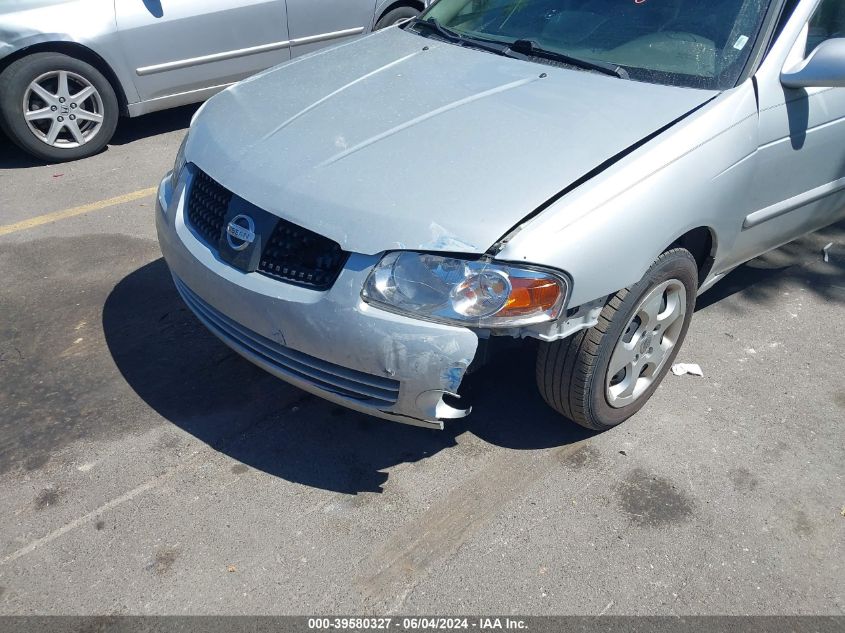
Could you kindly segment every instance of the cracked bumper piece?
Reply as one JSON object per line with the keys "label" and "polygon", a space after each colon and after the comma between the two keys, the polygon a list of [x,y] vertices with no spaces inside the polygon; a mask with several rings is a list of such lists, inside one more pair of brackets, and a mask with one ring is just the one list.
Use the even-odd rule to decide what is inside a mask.
{"label": "cracked bumper piece", "polygon": [[243,273],[221,260],[184,222],[184,192],[189,183],[181,183],[173,193],[167,177],[160,185],[157,201],[156,220],[159,241],[176,286],[187,306],[211,332],[242,356],[276,376],[304,390],[341,405],[381,418],[432,428],[442,428],[444,419],[464,417],[470,409],[457,409],[444,402],[443,395],[456,392],[466,370],[475,355],[478,343],[477,334],[465,328],[427,322],[380,310],[361,301],[360,292],[367,275],[380,257],[353,253],[331,289],[321,292],[277,281],[259,273]]}

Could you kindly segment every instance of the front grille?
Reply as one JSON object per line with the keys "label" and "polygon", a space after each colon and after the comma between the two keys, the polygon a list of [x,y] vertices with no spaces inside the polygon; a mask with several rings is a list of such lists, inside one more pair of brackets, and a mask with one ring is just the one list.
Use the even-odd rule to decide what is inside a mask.
{"label": "front grille", "polygon": [[187,217],[190,223],[210,245],[216,245],[221,234],[230,202],[233,194],[202,171],[197,170],[190,189]]}
{"label": "front grille", "polygon": [[278,279],[318,289],[327,289],[333,284],[345,262],[348,254],[335,242],[313,232],[290,223],[284,220],[280,220],[262,254],[259,267],[259,272]]}
{"label": "front grille", "polygon": [[[348,257],[337,242],[283,219],[273,217],[276,226],[267,240],[259,259],[257,272],[282,281],[318,290],[327,290],[332,286],[340,273]],[[202,171],[197,170],[188,197],[187,218],[189,223],[200,235],[212,249],[217,249],[224,226],[233,194]],[[266,211],[256,210],[269,216]]]}
{"label": "front grille", "polygon": [[380,409],[392,406],[398,400],[400,384],[397,380],[377,376],[331,363],[291,349],[256,333],[230,319],[208,304],[191,290],[180,280],[174,277],[176,287],[186,304],[211,331],[236,351],[281,376],[306,382],[321,390],[339,395]]}

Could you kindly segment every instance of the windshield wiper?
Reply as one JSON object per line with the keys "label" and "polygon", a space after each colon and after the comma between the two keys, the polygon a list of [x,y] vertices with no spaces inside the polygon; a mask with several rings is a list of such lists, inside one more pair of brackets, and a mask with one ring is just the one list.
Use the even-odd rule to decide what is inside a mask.
{"label": "windshield wiper", "polygon": [[420,19],[415,17],[409,24],[418,29],[421,27],[431,33],[434,33],[446,40],[453,43],[460,43],[463,39],[460,34],[444,26],[435,18]]}
{"label": "windshield wiper", "polygon": [[621,66],[608,62],[580,58],[541,47],[535,41],[528,39],[519,39],[510,44],[499,44],[493,41],[466,35],[443,26],[436,18],[431,17],[424,19],[416,18],[410,21],[410,25],[416,28],[421,27],[429,32],[437,35],[448,42],[505,56],[514,57],[532,57],[550,60],[618,77],[624,79],[629,79],[628,72]]}
{"label": "windshield wiper", "polygon": [[556,61],[585,69],[592,70],[624,79],[630,79],[627,71],[619,65],[608,62],[581,58],[543,48],[534,41],[527,39],[520,39],[515,41],[507,47],[504,53],[512,52],[521,55]]}

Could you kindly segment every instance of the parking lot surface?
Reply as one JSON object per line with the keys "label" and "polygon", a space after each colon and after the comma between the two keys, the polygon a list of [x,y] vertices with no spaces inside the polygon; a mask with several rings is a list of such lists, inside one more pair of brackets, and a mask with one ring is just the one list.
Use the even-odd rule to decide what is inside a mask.
{"label": "parking lot surface", "polygon": [[530,353],[509,353],[467,380],[474,414],[437,432],[371,419],[312,397],[261,372],[223,346],[190,315],[176,294],[155,240],[152,191],[172,162],[193,110],[186,108],[123,122],[110,150],[82,162],[52,166],[35,164],[0,137],[0,553],[0,614],[344,613],[509,614],[845,614],[845,224],[835,225],[743,266],[702,297],[679,361],[700,363],[705,377],[669,375],[650,403],[630,421],[604,434],[591,434],[555,415],[536,394]]}

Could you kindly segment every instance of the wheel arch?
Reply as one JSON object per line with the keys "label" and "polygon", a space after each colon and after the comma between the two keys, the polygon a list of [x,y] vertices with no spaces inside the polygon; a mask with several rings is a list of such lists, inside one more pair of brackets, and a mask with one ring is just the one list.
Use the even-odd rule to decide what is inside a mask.
{"label": "wheel arch", "polygon": [[125,90],[117,75],[106,60],[90,48],[77,42],[59,39],[53,39],[45,41],[39,41],[19,48],[0,60],[0,74],[14,62],[33,54],[46,52],[63,54],[78,59],[91,65],[104,75],[109,82],[116,94],[122,115],[126,115],[128,100]]}
{"label": "wheel arch", "polygon": [[421,12],[425,10],[427,4],[422,0],[397,0],[393,2],[386,1],[380,4],[377,11],[373,25],[377,24],[388,12],[401,7],[410,7],[418,10]]}
{"label": "wheel arch", "polygon": [[698,267],[699,286],[703,283],[711,271],[715,260],[717,245],[717,235],[714,229],[708,226],[699,226],[685,232],[669,244],[664,251],[677,247],[684,248],[692,254]]}

